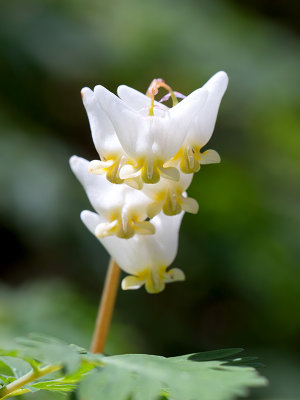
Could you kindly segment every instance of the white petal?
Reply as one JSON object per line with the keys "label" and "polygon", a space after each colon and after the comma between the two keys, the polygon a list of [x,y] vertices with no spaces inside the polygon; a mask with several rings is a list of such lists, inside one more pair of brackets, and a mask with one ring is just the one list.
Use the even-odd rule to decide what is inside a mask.
{"label": "white petal", "polygon": [[198,92],[196,96],[191,97],[187,97],[175,106],[169,110],[169,115],[164,118],[164,134],[158,133],[157,141],[159,145],[160,150],[162,150],[161,157],[167,161],[178,152],[187,135],[195,116],[204,105],[206,101],[208,94],[207,90],[203,89]]}
{"label": "white petal", "polygon": [[127,105],[120,99],[102,86],[99,85],[94,88],[95,94],[99,102],[111,121],[121,144],[126,153],[133,158],[137,155],[137,143],[138,137],[144,132],[140,132],[143,128],[143,117],[141,116]]}
{"label": "white petal", "polygon": [[115,209],[119,209],[124,203],[124,193],[128,187],[124,185],[114,185],[107,181],[104,175],[97,175],[89,173],[89,162],[81,157],[73,156],[70,160],[70,165],[72,170],[84,188],[91,204],[96,211],[102,215],[108,215]]}
{"label": "white petal", "polygon": [[128,276],[124,278],[121,283],[121,286],[123,290],[132,290],[139,289],[144,283],[144,281],[143,281],[137,277],[133,276]]}
{"label": "white petal", "polygon": [[159,168],[161,176],[169,180],[175,181],[179,181],[180,177],[180,175],[179,170],[173,167],[161,168],[161,167]]}
{"label": "white petal", "polygon": [[148,205],[147,210],[147,214],[150,219],[154,218],[157,215],[161,212],[163,204],[163,202],[159,201],[154,201],[154,202]]}
{"label": "white petal", "polygon": [[205,145],[209,140],[213,132],[221,100],[226,90],[228,83],[228,77],[225,72],[221,71],[214,75],[202,88],[197,90],[190,95],[192,97],[196,96],[198,91],[204,90],[204,89],[208,91],[208,96],[207,100],[204,105],[195,118],[190,128],[188,135],[188,140],[193,144],[197,144],[201,147]]}
{"label": "white petal", "polygon": [[119,98],[101,86],[95,86],[95,95],[114,126],[116,133],[125,152],[134,159],[144,157],[149,160],[154,159],[158,159],[164,162],[174,156],[180,148],[185,138],[194,115],[205,101],[208,92],[204,90],[192,99],[187,98],[177,105],[164,113],[164,117],[156,116],[142,116],[131,108]]}
{"label": "white petal", "polygon": [[135,178],[139,176],[140,174],[139,169],[135,168],[131,165],[127,164],[128,165],[124,165],[121,169],[119,175],[121,179],[126,179]]}
{"label": "white petal", "polygon": [[81,92],[83,103],[85,107],[88,117],[90,125],[93,140],[95,147],[101,158],[109,156],[111,154],[119,154],[123,152],[121,146],[117,137],[113,126],[111,122],[103,110],[96,98],[94,93],[91,89],[87,88],[83,88]]}
{"label": "white petal", "polygon": [[152,235],[155,233],[155,229],[154,225],[151,222],[147,221],[137,221],[135,224],[136,230],[136,234],[143,235]]}
{"label": "white petal", "polygon": [[161,178],[157,184],[147,184],[143,186],[143,192],[152,199],[157,200],[163,197],[163,195],[167,193],[170,189],[176,192],[180,192],[181,193],[187,190],[191,183],[193,178],[193,174],[185,174],[179,171],[180,177],[179,181],[176,182],[169,179]]}
{"label": "white petal", "polygon": [[144,185],[142,180],[140,176],[136,176],[138,177],[128,178],[125,181],[124,179],[124,183],[133,188],[137,190],[141,190],[142,189]]}
{"label": "white petal", "polygon": [[187,212],[194,214],[197,214],[199,207],[198,203],[195,199],[187,197],[184,197],[182,201],[182,209]]}
{"label": "white petal", "polygon": [[193,177],[193,174],[185,174],[180,171],[180,180],[178,184],[182,190],[182,192],[186,191],[190,185],[192,181]]}
{"label": "white petal", "polygon": [[95,235],[95,231],[97,226],[102,223],[106,221],[104,217],[102,217],[95,213],[87,210],[85,210],[81,212],[80,217],[82,221],[93,235]]}
{"label": "white petal", "polygon": [[[137,111],[144,111],[144,115],[148,115],[149,113],[150,101],[152,100],[148,96],[132,88],[125,85],[119,86],[117,91],[118,95],[124,102]],[[156,112],[160,110],[164,111],[168,110],[168,107],[161,103],[154,101],[155,108],[154,109],[154,115],[163,115],[163,113],[159,114]]]}
{"label": "white petal", "polygon": [[111,222],[105,222],[101,223],[95,228],[95,232],[94,233],[97,238],[101,238],[114,235],[115,234],[114,229],[115,228],[117,224],[117,220],[115,220]]}
{"label": "white petal", "polygon": [[176,256],[178,244],[178,235],[183,213],[170,217],[160,214],[151,221],[155,227],[156,231],[154,235],[142,236],[137,235],[129,239],[120,239],[114,236],[99,239],[109,253],[116,261],[121,268],[128,273],[135,275],[143,271],[147,268],[151,268],[156,269],[163,265],[167,266],[171,264]]}
{"label": "white petal", "polygon": [[[156,229],[155,238],[159,246],[160,251],[159,256],[163,265],[170,265],[174,260],[177,253],[178,243],[178,236],[180,227],[184,212],[181,212],[180,214],[173,216],[167,216],[162,213],[153,218],[152,222]],[[149,236],[145,238],[148,239],[152,238]]]}
{"label": "white petal", "polygon": [[221,159],[218,153],[214,150],[207,150],[201,154],[201,158],[200,163],[203,164],[207,164],[220,163]]}
{"label": "white petal", "polygon": [[168,283],[176,281],[181,281],[185,280],[185,276],[184,272],[180,269],[176,268],[170,269],[172,270],[167,271],[166,276],[167,274],[167,280],[166,278],[165,282]]}
{"label": "white petal", "polygon": [[104,161],[94,160],[90,162],[89,165],[88,169],[89,173],[96,174],[103,174],[106,172],[106,168],[107,168],[111,167],[114,163],[114,161],[112,160]]}
{"label": "white petal", "polygon": [[139,215],[141,221],[142,216],[143,216],[145,220],[147,216],[146,213],[146,208],[150,203],[151,201],[148,196],[145,195],[142,191],[134,189],[125,185],[124,184],[125,189],[123,193],[123,200],[126,205],[129,214]]}

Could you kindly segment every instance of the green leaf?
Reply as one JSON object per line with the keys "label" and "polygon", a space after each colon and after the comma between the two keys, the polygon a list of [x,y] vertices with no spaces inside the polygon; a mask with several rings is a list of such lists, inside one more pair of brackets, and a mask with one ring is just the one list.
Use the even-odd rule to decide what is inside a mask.
{"label": "green leaf", "polygon": [[14,376],[13,372],[9,366],[3,361],[2,361],[0,357],[0,375],[6,377],[12,377]]}
{"label": "green leaf", "polygon": [[70,373],[79,369],[81,356],[78,347],[69,345],[61,340],[55,338],[33,334],[26,338],[18,338],[17,341],[21,347],[21,351],[24,356],[30,358],[34,359],[42,363],[47,364],[62,364],[67,372]]}
{"label": "green leaf", "polygon": [[[81,397],[95,400],[99,398],[99,392],[105,398],[112,398],[116,400],[125,400],[129,397],[133,400],[139,400],[144,399],[153,400],[162,395],[168,398],[176,400],[191,400],[195,399],[208,400],[227,400],[246,395],[249,387],[261,386],[266,384],[266,380],[258,375],[254,367],[234,366],[226,360],[198,361],[201,357],[201,353],[197,353],[197,362],[190,359],[190,355],[181,357],[169,358],[146,355],[125,355],[100,358],[106,364],[98,369],[82,383],[79,390]],[[219,355],[224,357],[238,353],[232,350],[222,350]],[[202,354],[203,359],[208,360],[210,353],[212,358],[216,358],[216,352],[209,352]]]}
{"label": "green leaf", "polygon": [[[243,349],[225,349],[191,354],[179,357],[167,358],[159,356],[136,354],[113,356],[105,356],[101,354],[92,354],[80,347],[68,344],[57,339],[35,335],[28,338],[19,340],[21,347],[20,354],[24,354],[25,360],[16,357],[6,356],[0,357],[2,364],[3,372],[11,374],[18,365],[18,374],[24,373],[33,367],[37,370],[45,364],[50,365],[64,365],[64,369],[58,373],[49,374],[33,381],[22,388],[31,391],[41,390],[64,393],[72,391],[79,385],[79,397],[91,400],[98,400],[100,395],[103,399],[126,400],[156,400],[160,399],[185,400],[232,400],[238,397],[247,395],[249,388],[266,385],[266,381],[251,365],[257,362],[255,357],[235,357]],[[17,379],[15,374],[13,378],[0,377],[6,385],[5,379]]]}
{"label": "green leaf", "polygon": [[54,380],[39,382],[30,386],[30,388],[34,388],[38,390],[44,389],[43,390],[62,392],[69,392],[75,390],[77,384],[73,383],[65,383],[58,379]]}
{"label": "green leaf", "polygon": [[51,380],[47,379],[47,376],[41,379],[36,383],[31,384],[31,388],[41,389],[50,391],[67,392],[74,390],[76,388],[76,384],[86,375],[94,368],[94,365],[83,361],[78,371],[60,378]]}
{"label": "green leaf", "polygon": [[[18,378],[26,374],[32,370],[32,369],[31,365],[27,362],[20,358],[8,356],[0,356],[0,361],[4,364],[5,364],[7,368],[6,371],[10,373],[5,373],[2,375]],[[3,374],[2,369],[1,369],[1,374],[2,372]],[[1,368],[1,364],[0,367]]]}
{"label": "green leaf", "polygon": [[205,361],[218,360],[223,359],[228,357],[242,352],[244,350],[241,348],[232,348],[228,349],[224,349],[209,351],[190,354],[177,357],[173,357],[172,359],[187,359],[195,361]]}

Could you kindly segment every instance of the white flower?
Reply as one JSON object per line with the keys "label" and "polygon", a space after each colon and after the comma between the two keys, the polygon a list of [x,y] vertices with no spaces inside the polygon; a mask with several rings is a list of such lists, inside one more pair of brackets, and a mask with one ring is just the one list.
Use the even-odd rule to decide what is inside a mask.
{"label": "white flower", "polygon": [[185,173],[194,173],[199,170],[201,164],[220,163],[220,156],[215,150],[207,150],[202,153],[201,152],[202,147],[208,142],[212,135],[214,128],[220,103],[228,84],[228,77],[226,73],[222,71],[215,74],[202,88],[198,89],[189,95],[190,98],[197,98],[202,90],[206,90],[208,94],[206,101],[203,106],[195,116],[190,124],[188,133],[182,147],[172,160],[167,163],[167,166],[176,166],[179,161],[181,171]]}
{"label": "white flower", "polygon": [[112,124],[95,97],[94,92],[88,88],[83,88],[81,92],[83,102],[88,116],[93,140],[95,147],[101,159],[92,161],[89,166],[89,172],[97,174],[106,174],[106,178],[113,183],[121,183],[124,181],[119,178],[119,171],[121,167],[126,161],[126,155],[119,141]]}
{"label": "white flower", "polygon": [[94,233],[98,238],[108,236],[115,235],[121,238],[131,238],[135,233],[142,234],[153,234],[155,229],[151,222],[145,221],[147,217],[146,208],[152,202],[145,194],[126,185],[115,185],[110,182],[102,175],[96,175],[89,173],[88,169],[89,165],[89,161],[73,155],[70,160],[70,165],[72,170],[83,186],[92,205],[102,218],[100,223],[96,226]]}
{"label": "white flower", "polygon": [[[143,182],[152,184],[158,182],[161,176],[175,181],[179,180],[179,174],[177,169],[172,167],[167,168],[163,165],[178,152],[182,145],[185,139],[191,124],[197,113],[205,103],[208,94],[206,89],[202,89],[192,96],[189,96],[170,109],[163,106],[158,106],[154,107],[154,115],[148,115],[151,104],[151,99],[130,89],[127,98],[126,103],[122,100],[101,86],[96,86],[94,90],[96,96],[101,106],[110,119],[121,144],[124,150],[129,157],[131,162],[120,169],[120,179],[136,178],[140,176]],[[119,93],[125,93],[127,87],[121,87]],[[149,102],[147,107],[146,100]]]}
{"label": "white flower", "polygon": [[177,183],[163,178],[157,184],[151,185],[144,185],[143,192],[153,200],[147,207],[147,214],[149,218],[152,218],[163,210],[164,214],[169,215],[174,215],[179,214],[182,210],[196,214],[199,207],[197,202],[195,199],[187,197],[186,189],[190,186],[193,176],[192,174],[186,174],[180,173],[180,179]]}
{"label": "white flower", "polygon": [[[184,274],[181,270],[176,268],[169,270],[166,269],[173,261],[177,253],[178,241],[178,235],[183,213],[172,217],[161,214],[155,217],[152,221],[156,231],[154,235],[146,236],[141,236],[137,235],[130,239],[125,240],[115,237],[99,239],[111,256],[123,270],[131,275],[124,278],[122,282],[122,287],[124,290],[131,289],[139,289],[144,283],[146,290],[150,293],[158,293],[164,289],[166,283],[184,280],[185,278]],[[96,227],[103,222],[103,217],[89,211],[83,211],[80,218],[90,231],[94,234]]]}

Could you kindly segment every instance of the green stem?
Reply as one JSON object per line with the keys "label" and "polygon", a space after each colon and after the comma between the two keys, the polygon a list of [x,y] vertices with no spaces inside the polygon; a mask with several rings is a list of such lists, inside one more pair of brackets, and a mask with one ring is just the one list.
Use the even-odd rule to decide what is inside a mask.
{"label": "green stem", "polygon": [[[23,387],[25,385],[43,376],[56,371],[62,368],[62,366],[60,365],[51,365],[36,370],[34,369],[23,376],[17,379],[1,389],[0,390],[0,400],[3,400],[14,395],[25,393],[23,391],[19,391],[19,389]],[[20,392],[18,393],[14,393],[18,391]]]}
{"label": "green stem", "polygon": [[19,389],[9,394],[2,398],[5,399],[6,399],[17,396],[31,392],[30,391],[30,389]]}

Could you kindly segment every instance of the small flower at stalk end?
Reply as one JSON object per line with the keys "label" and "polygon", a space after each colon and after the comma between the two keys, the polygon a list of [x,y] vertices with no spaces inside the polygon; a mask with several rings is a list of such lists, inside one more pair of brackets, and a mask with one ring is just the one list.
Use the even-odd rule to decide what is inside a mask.
{"label": "small flower at stalk end", "polygon": [[88,88],[83,88],[81,91],[82,100],[89,120],[93,142],[101,160],[94,160],[89,163],[89,173],[100,175],[104,174],[111,183],[119,184],[126,183],[139,189],[142,187],[141,183],[132,179],[128,181],[120,178],[120,171],[123,166],[130,162],[120,143],[113,126],[106,114],[97,100],[93,91]]}
{"label": "small flower at stalk end", "polygon": [[171,216],[178,214],[183,210],[190,213],[197,214],[199,207],[196,200],[188,197],[186,191],[191,183],[193,176],[192,174],[187,175],[187,174],[180,173],[180,179],[178,182],[174,182],[161,178],[160,182],[154,185],[144,185],[143,192],[153,201],[147,207],[147,214],[149,218],[152,218],[163,210],[164,214]]}
{"label": "small flower at stalk end", "polygon": [[[183,211],[181,214],[171,217],[161,214],[153,218],[152,222],[155,227],[155,235],[141,236],[137,235],[125,241],[116,237],[104,238],[99,238],[100,241],[114,260],[116,261],[120,268],[131,275],[124,278],[121,285],[124,290],[137,289],[144,285],[147,293],[158,293],[164,290],[166,283],[185,280],[184,272],[177,268],[167,269],[175,258],[178,246],[178,235],[181,222],[183,215]],[[94,235],[95,228],[101,220],[100,216],[89,211],[82,211],[81,218],[83,222]]]}
{"label": "small flower at stalk end", "polygon": [[152,235],[156,231],[151,221],[146,221],[147,217],[146,210],[151,201],[145,194],[126,185],[113,185],[102,175],[95,175],[88,173],[89,162],[81,157],[73,156],[70,160],[70,165],[72,170],[83,186],[91,203],[94,208],[102,218],[98,225],[95,228],[94,234],[99,238],[110,236],[116,236],[123,239],[127,239],[132,237],[136,234],[143,235]]}
{"label": "small flower at stalk end", "polygon": [[166,167],[175,167],[179,164],[181,171],[188,174],[198,172],[201,165],[206,164],[219,163],[221,160],[219,154],[213,150],[208,150],[201,152],[202,149],[207,143],[211,137],[213,132],[221,100],[226,90],[228,83],[228,77],[226,73],[222,71],[220,71],[213,76],[202,88],[198,89],[188,96],[192,98],[198,96],[198,91],[206,90],[208,94],[206,101],[195,117],[190,125],[188,133],[182,146],[176,155],[166,163]]}
{"label": "small flower at stalk end", "polygon": [[[207,97],[207,92],[204,88],[191,98],[189,96],[170,109],[166,107],[160,108],[153,107],[153,114],[149,115],[145,110],[145,105],[149,104],[150,98],[124,86],[119,87],[118,93],[121,97],[125,94],[129,99],[129,101],[124,101],[101,86],[96,86],[94,90],[97,98],[101,106],[106,113],[114,127],[115,131],[124,150],[130,159],[132,164],[122,166],[120,173],[120,179],[139,178],[145,183],[152,184],[159,182],[161,176],[175,181],[179,181],[179,174],[177,169],[172,166],[166,166],[166,162],[178,152],[184,141],[193,119],[197,112],[205,102]],[[143,105],[140,109],[132,108],[131,103],[135,106]]]}

